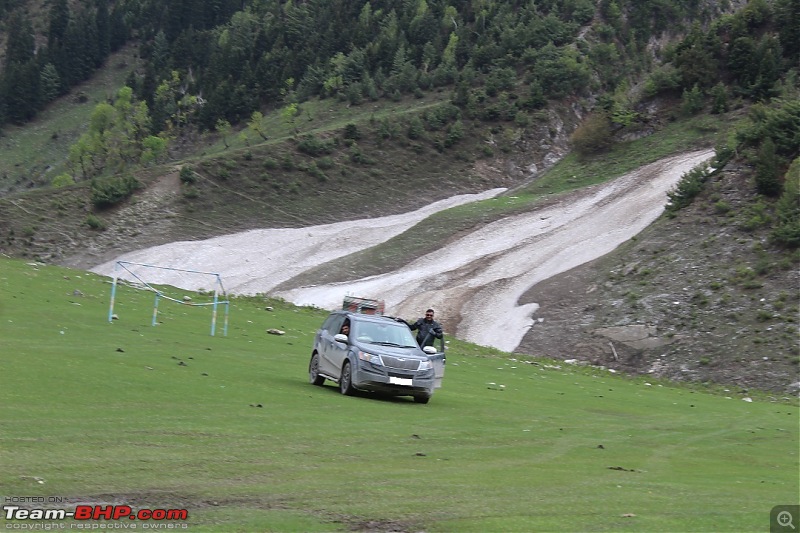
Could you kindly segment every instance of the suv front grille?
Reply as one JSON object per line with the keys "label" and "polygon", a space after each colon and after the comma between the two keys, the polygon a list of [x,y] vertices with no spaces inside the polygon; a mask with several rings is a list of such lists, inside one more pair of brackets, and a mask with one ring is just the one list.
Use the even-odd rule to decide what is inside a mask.
{"label": "suv front grille", "polygon": [[400,358],[386,355],[382,355],[381,358],[386,367],[405,370],[418,370],[420,361],[418,359],[408,358]]}

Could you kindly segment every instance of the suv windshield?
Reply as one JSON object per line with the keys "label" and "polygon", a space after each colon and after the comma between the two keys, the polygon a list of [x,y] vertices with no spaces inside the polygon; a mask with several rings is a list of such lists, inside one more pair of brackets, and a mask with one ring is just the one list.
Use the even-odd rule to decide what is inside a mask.
{"label": "suv windshield", "polygon": [[359,322],[354,323],[354,334],[356,339],[361,342],[366,342],[375,344],[405,347],[417,347],[416,342],[410,330],[405,326],[399,324],[389,323]]}

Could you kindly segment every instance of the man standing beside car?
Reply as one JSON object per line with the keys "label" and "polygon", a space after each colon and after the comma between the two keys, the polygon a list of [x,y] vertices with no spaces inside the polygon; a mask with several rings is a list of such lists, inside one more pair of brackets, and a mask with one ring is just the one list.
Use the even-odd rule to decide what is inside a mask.
{"label": "man standing beside car", "polygon": [[417,330],[416,340],[421,348],[433,345],[435,339],[441,339],[443,336],[443,331],[441,325],[434,320],[434,309],[427,309],[425,313],[425,317],[419,319],[412,324],[406,323],[411,330]]}

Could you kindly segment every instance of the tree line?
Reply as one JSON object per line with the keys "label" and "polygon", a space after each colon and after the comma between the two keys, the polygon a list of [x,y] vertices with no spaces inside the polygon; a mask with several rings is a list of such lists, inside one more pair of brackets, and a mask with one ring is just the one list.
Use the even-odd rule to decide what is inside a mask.
{"label": "tree line", "polygon": [[[0,10],[8,35],[0,85],[0,122],[25,123],[51,101],[87,78],[114,51],[132,40],[139,44],[144,66],[130,74],[128,82],[136,98],[147,103],[153,115],[155,133],[183,122],[211,130],[222,119],[235,124],[250,117],[254,111],[301,102],[311,97],[338,98],[354,104],[444,87],[454,88],[460,104],[479,107],[484,101],[515,93],[509,109],[493,109],[487,115],[512,118],[515,110],[545,106],[546,100],[598,92],[611,92],[650,69],[646,47],[649,39],[668,29],[665,21],[698,21],[684,42],[672,52],[672,69],[651,84],[654,90],[708,89],[721,78],[732,83],[745,97],[764,98],[781,72],[800,57],[797,0],[752,0],[742,15],[724,16],[696,0],[602,0],[598,7],[593,0],[540,0],[536,1],[454,0],[355,1],[345,0],[272,1],[268,0],[92,0],[71,5],[67,0],[52,0],[40,27],[47,30],[38,35],[21,0],[4,0]],[[195,101],[180,103],[188,95]]]}
{"label": "tree line", "polygon": [[[355,105],[384,98],[395,99],[432,90],[450,90],[457,112],[447,119],[455,122],[463,118],[526,124],[529,112],[547,105],[547,101],[597,95],[595,114],[573,136],[577,150],[589,153],[605,149],[615,131],[636,125],[641,118],[628,88],[644,79],[644,97],[670,95],[682,98],[686,113],[695,113],[709,106],[712,113],[724,113],[735,100],[760,103],[755,109],[775,120],[756,118],[761,136],[741,138],[761,168],[758,186],[760,193],[775,196],[782,194],[782,173],[797,156],[800,137],[796,106],[770,102],[796,86],[800,59],[800,2],[796,0],[750,0],[744,8],[728,13],[713,10],[724,4],[685,0],[409,0],[358,1],[346,0],[127,0],[49,1],[44,19],[33,19],[23,0],[0,0],[0,16],[7,35],[0,79],[0,124],[29,122],[48,103],[87,78],[115,51],[127,43],[137,44],[143,62],[126,79],[127,92],[94,113],[91,127],[70,153],[76,179],[93,177],[99,170],[156,160],[163,154],[166,141],[188,130],[225,130],[264,111],[279,108],[293,114],[309,98],[334,98]],[[660,51],[660,61],[655,65],[648,43],[667,32],[685,35]],[[136,134],[123,143],[124,132]]]}

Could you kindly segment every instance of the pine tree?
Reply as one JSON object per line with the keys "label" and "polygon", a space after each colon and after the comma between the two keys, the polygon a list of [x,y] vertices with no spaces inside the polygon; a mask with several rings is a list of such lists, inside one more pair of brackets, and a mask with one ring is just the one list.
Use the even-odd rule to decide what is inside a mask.
{"label": "pine tree", "polygon": [[30,20],[22,10],[13,11],[6,27],[8,33],[5,52],[5,66],[8,67],[12,65],[22,65],[31,61],[34,59],[35,45],[35,34]]}
{"label": "pine tree", "polygon": [[782,186],[778,170],[778,159],[775,144],[768,136],[760,145],[756,162],[756,172],[755,179],[757,191],[761,194],[768,196],[778,196],[782,190]]}
{"label": "pine tree", "polygon": [[772,235],[773,239],[780,244],[793,248],[800,248],[800,158],[797,158],[786,173],[784,191],[776,204],[777,225]]}
{"label": "pine tree", "polygon": [[42,107],[56,98],[60,94],[61,88],[61,83],[55,66],[51,63],[47,63],[42,69],[40,73],[40,103]]}
{"label": "pine tree", "polygon": [[108,9],[108,0],[97,0],[97,10],[95,15],[95,19],[97,32],[97,46],[96,65],[99,66],[103,64],[108,56],[111,49],[110,45],[111,41],[111,26],[110,17]]}
{"label": "pine tree", "polygon": [[53,49],[63,45],[63,40],[66,34],[69,25],[70,13],[68,0],[52,0],[49,15],[48,48]]}

